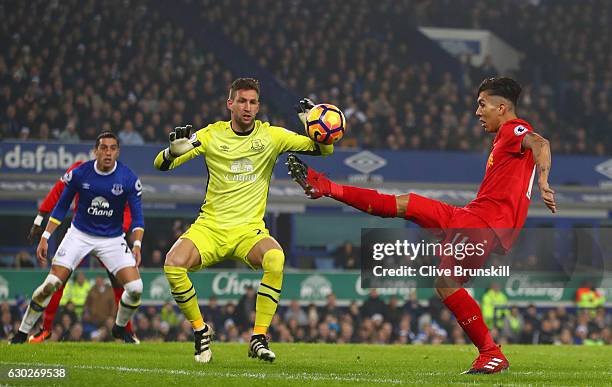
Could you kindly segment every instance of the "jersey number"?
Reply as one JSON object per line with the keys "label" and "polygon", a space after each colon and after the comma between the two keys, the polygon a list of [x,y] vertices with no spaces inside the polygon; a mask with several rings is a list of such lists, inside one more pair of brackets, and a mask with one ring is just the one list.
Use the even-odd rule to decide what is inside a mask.
{"label": "jersey number", "polygon": [[129,253],[130,252],[127,243],[121,243],[121,246],[125,246],[125,253]]}

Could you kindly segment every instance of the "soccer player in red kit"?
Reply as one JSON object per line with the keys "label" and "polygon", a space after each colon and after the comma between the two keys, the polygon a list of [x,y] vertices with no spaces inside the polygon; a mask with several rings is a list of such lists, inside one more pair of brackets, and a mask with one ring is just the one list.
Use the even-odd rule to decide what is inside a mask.
{"label": "soccer player in red kit", "polygon": [[[65,174],[59,179],[48,193],[39,208],[38,213],[30,230],[28,237],[28,242],[33,243],[39,240],[44,230],[44,228],[42,224],[46,216],[52,212],[66,186],[63,177],[69,172],[81,165],[84,161],[78,161],[69,167]],[[64,291],[64,286],[61,286],[52,296],[48,305],[44,312],[42,328],[38,333],[29,337],[29,343],[40,343],[50,337],[55,316]],[[111,273],[107,271],[115,296],[115,300],[118,306],[124,290]],[[123,228],[124,232],[128,232],[132,221],[129,207],[126,203],[124,214],[124,219]],[[131,334],[134,339],[138,342],[130,321],[126,326],[127,331]],[[75,208],[78,201],[78,193],[75,199]]]}
{"label": "soccer player in red kit", "polygon": [[[452,243],[458,239],[457,228],[462,233],[473,233],[478,240],[487,242],[484,254],[471,256],[467,259],[460,260],[450,256],[440,256],[440,268],[450,268],[457,265],[469,268],[477,268],[483,265],[490,253],[494,251],[505,253],[512,245],[525,222],[531,197],[531,190],[537,168],[539,190],[543,201],[552,212],[556,212],[554,193],[548,182],[551,160],[549,142],[533,130],[529,123],[517,117],[516,112],[517,101],[521,91],[520,85],[511,78],[490,78],[483,81],[478,90],[476,115],[485,131],[496,134],[491,152],[487,162],[484,179],[475,199],[464,207],[460,208],[411,193],[399,196],[382,194],[374,190],[336,184],[323,175],[310,168],[294,156],[290,156],[287,163],[291,175],[304,189],[311,198],[326,196],[345,203],[370,214],[385,217],[398,217],[410,220],[425,228],[443,229],[445,243]],[[462,286],[469,277],[437,277],[435,284],[436,290],[446,306],[453,312],[459,324],[479,351],[479,355],[466,373],[496,373],[509,368],[509,362],[495,343],[483,319],[480,307]]]}

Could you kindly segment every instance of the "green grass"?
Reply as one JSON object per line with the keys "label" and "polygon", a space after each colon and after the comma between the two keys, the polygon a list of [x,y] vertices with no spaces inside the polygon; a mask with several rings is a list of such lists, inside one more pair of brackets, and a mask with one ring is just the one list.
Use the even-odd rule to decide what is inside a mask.
{"label": "green grass", "polygon": [[[458,375],[469,366],[477,353],[471,346],[412,346],[289,344],[272,343],[272,349],[277,353],[277,361],[271,364],[247,358],[247,344],[213,343],[213,361],[209,364],[198,364],[193,361],[192,343],[146,343],[136,346],[108,343],[47,343],[39,345],[0,345],[0,384],[17,385],[133,386],[182,385],[223,386],[300,385],[389,385],[406,384],[429,385],[510,385],[599,386],[612,385],[612,347],[542,346],[507,346],[503,348],[511,363],[510,371],[496,375]],[[42,367],[60,364],[68,370],[68,378],[61,380],[19,380],[5,378],[8,367]]]}

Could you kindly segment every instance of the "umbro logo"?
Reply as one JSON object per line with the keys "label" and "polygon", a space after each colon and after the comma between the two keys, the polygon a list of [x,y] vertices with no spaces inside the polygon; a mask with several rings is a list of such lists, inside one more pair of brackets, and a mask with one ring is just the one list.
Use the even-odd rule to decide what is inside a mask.
{"label": "umbro logo", "polygon": [[219,148],[221,151],[228,152],[230,151],[230,147],[224,144],[222,145],[220,145]]}
{"label": "umbro logo", "polygon": [[611,159],[599,164],[595,167],[595,170],[599,173],[609,178],[610,179],[612,179],[612,159]]}
{"label": "umbro logo", "polygon": [[364,174],[368,174],[380,168],[384,167],[387,163],[385,159],[369,151],[362,151],[344,160],[344,164]]}
{"label": "umbro logo", "polygon": [[83,189],[86,190],[90,189],[90,184],[88,183],[83,183],[82,186]]}

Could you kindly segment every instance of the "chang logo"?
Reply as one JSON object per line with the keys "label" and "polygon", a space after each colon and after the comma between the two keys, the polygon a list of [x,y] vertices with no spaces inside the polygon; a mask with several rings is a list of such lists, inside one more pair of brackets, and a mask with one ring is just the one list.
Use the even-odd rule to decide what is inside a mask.
{"label": "chang logo", "polygon": [[161,299],[166,300],[171,298],[171,293],[167,279],[164,275],[159,275],[152,281],[150,286],[149,293],[151,299]]}
{"label": "chang logo", "polygon": [[113,209],[110,209],[110,205],[108,201],[102,196],[98,196],[93,199],[87,211],[89,215],[102,216],[111,217],[113,214]]}
{"label": "chang logo", "polygon": [[253,164],[251,160],[247,158],[242,158],[232,162],[230,166],[230,172],[237,173],[252,172],[254,169]]}
{"label": "chang logo", "polygon": [[322,276],[318,275],[311,275],[302,281],[300,288],[300,299],[317,300],[324,300],[326,296],[332,293],[332,285],[330,281],[326,278]]}
{"label": "chang logo", "polygon": [[229,167],[231,174],[225,174],[224,177],[226,181],[243,182],[251,182],[257,179],[258,175],[254,173],[254,167],[253,163],[250,159],[246,158],[242,158],[237,160],[232,161]]}

